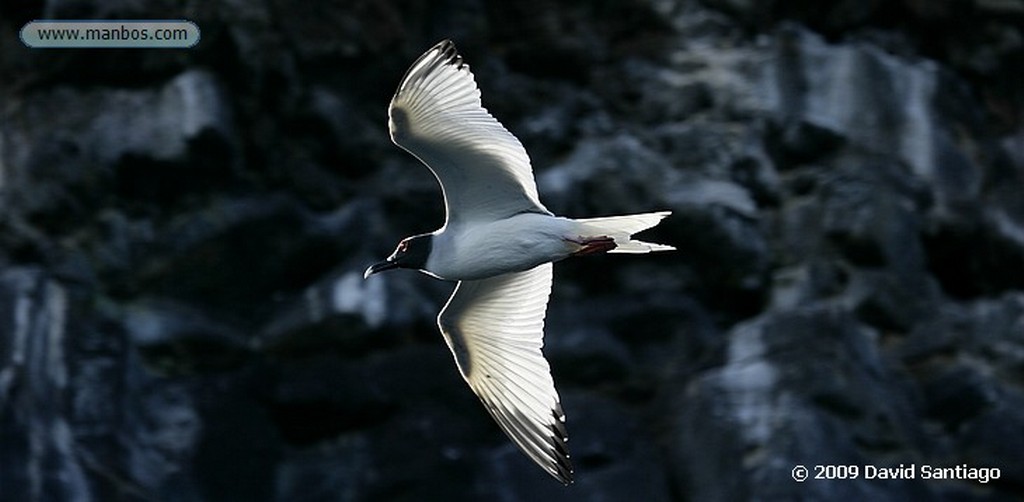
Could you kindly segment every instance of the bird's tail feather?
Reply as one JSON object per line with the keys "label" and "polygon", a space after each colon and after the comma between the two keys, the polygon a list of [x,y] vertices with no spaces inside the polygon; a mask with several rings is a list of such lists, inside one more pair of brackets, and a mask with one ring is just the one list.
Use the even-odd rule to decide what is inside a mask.
{"label": "bird's tail feather", "polygon": [[578,225],[581,237],[588,238],[610,237],[614,240],[616,247],[607,252],[611,253],[644,253],[675,250],[674,246],[645,242],[631,239],[632,235],[655,226],[663,219],[671,214],[671,210],[648,213],[575,220]]}

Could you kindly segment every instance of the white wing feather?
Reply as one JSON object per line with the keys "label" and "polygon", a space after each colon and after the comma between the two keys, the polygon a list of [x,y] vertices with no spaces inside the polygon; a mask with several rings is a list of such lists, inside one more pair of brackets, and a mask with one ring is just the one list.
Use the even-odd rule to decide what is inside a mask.
{"label": "white wing feather", "polygon": [[551,213],[540,203],[528,155],[518,139],[508,131],[483,107],[474,77],[450,40],[444,40],[423,54],[408,70],[393,98],[389,110],[389,128],[392,140],[427,165],[441,184],[449,222],[474,220],[491,221],[523,212]]}
{"label": "white wing feather", "polygon": [[527,271],[507,274],[481,280],[460,282],[438,317],[438,323],[464,378],[500,426],[522,451],[553,476],[565,483],[572,482],[572,468],[566,445],[567,438],[563,414],[550,372],[549,366],[542,353],[544,319],[552,282],[552,265],[547,263]]}

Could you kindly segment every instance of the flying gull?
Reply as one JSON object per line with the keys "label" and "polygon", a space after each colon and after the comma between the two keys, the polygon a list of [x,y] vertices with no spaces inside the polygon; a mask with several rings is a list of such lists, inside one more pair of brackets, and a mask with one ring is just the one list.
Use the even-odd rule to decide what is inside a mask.
{"label": "flying gull", "polygon": [[450,40],[444,40],[423,54],[405,74],[389,106],[389,128],[392,141],[427,165],[441,186],[446,208],[446,223],[436,231],[404,238],[386,260],[368,267],[363,277],[394,268],[411,268],[443,280],[458,282],[436,321],[453,355],[460,373],[501,428],[524,453],[563,484],[572,483],[573,470],[566,444],[565,419],[547,362],[542,353],[544,319],[552,284],[552,263],[571,256],[601,253],[644,253],[675,249],[671,246],[632,240],[631,235],[652,227],[669,215],[668,211],[588,219],[557,217],[540,202],[528,155],[520,142],[484,108],[473,75]]}

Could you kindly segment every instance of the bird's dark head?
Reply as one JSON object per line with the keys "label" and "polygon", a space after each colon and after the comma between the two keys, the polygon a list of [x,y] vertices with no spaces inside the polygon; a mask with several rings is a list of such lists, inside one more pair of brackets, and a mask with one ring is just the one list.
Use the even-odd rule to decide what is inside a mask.
{"label": "bird's dark head", "polygon": [[404,268],[420,270],[424,270],[432,247],[433,234],[422,234],[404,238],[398,245],[394,252],[384,261],[375,264],[366,269],[364,273],[364,279],[376,273],[395,268]]}

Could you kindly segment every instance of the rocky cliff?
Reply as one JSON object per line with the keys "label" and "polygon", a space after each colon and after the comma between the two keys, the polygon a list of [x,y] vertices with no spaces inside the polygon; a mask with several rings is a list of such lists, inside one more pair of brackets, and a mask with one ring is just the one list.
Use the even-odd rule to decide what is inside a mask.
{"label": "rocky cliff", "polygon": [[[1024,4],[1021,0],[778,2],[659,0],[583,3],[543,1],[520,5],[472,0],[316,2],[102,2],[83,0],[0,4],[0,497],[4,500],[638,500],[907,499],[1008,500],[1024,496]],[[568,489],[547,478],[504,438],[460,378],[433,321],[452,286],[409,272],[362,280],[360,272],[404,236],[435,229],[443,219],[440,193],[428,172],[387,140],[386,105],[408,63],[441,38],[454,38],[477,76],[485,105],[520,138],[532,156],[542,200],[556,213],[579,217],[668,209],[675,213],[648,237],[680,248],[670,255],[590,257],[557,264],[545,348],[563,399],[579,481]],[[29,50],[16,35],[30,19],[190,19],[202,29],[202,43],[190,50]],[[921,466],[1000,468],[990,482],[921,480]],[[860,465],[858,479],[793,481],[794,466]],[[865,466],[894,467],[916,467],[916,479],[865,479]]]}

